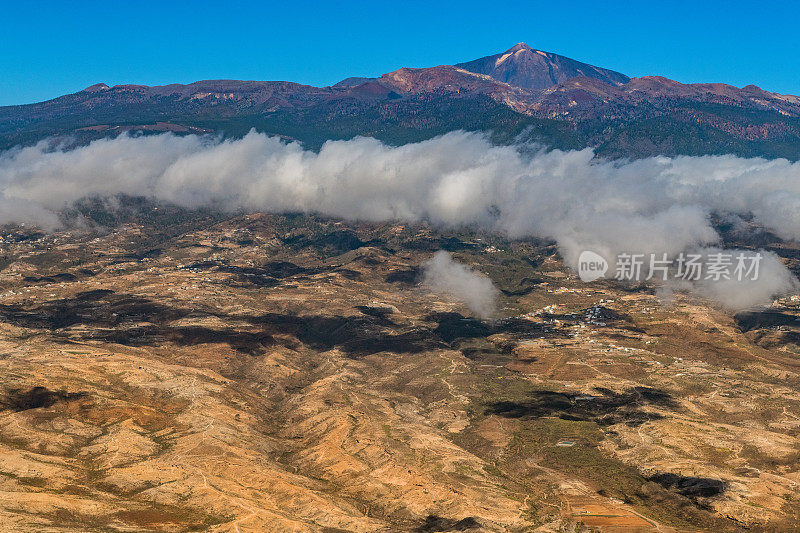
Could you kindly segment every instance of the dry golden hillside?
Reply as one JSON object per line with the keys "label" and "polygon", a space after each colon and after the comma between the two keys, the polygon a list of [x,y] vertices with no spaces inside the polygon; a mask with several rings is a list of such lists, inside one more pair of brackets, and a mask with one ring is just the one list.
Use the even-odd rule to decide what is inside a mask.
{"label": "dry golden hillside", "polygon": [[[510,242],[491,235],[435,232],[425,226],[359,225],[304,216],[167,214],[118,222],[103,229],[69,229],[43,235],[24,228],[5,228],[0,246],[0,529],[7,531],[289,531],[303,532],[566,531],[792,531],[800,519],[800,388],[798,301],[777,302],[768,312],[734,316],[681,294],[665,304],[650,287],[622,287],[609,281],[583,285],[563,267],[553,246],[542,242]],[[420,264],[439,248],[488,275],[503,292],[499,320],[476,320],[462,303],[445,299],[418,284]]]}

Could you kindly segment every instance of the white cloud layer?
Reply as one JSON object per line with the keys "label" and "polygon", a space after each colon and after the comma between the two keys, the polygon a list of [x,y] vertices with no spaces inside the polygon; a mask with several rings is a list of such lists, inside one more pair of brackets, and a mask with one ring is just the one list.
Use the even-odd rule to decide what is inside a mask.
{"label": "white cloud layer", "polygon": [[[425,142],[391,147],[369,138],[327,142],[318,154],[253,131],[240,140],[222,141],[208,137],[164,135],[105,139],[72,150],[53,149],[45,142],[0,153],[0,223],[25,222],[53,226],[59,209],[86,195],[140,194],[188,207],[206,206],[276,212],[313,212],[350,219],[415,221],[425,219],[442,226],[476,225],[505,233],[511,237],[537,236],[556,240],[567,263],[574,266],[581,251],[589,248],[610,259],[620,252],[671,253],[713,245],[719,240],[707,217],[711,211],[753,215],[758,222],[784,239],[800,239],[800,164],[782,160],[744,159],[733,156],[659,157],[626,162],[596,160],[592,151],[539,151],[510,146],[494,146],[482,135],[457,131]],[[763,300],[790,287],[788,272],[778,264],[782,273],[754,299],[742,299],[741,305]]]}
{"label": "white cloud layer", "polygon": [[451,297],[466,304],[474,314],[481,318],[488,319],[496,315],[496,303],[499,292],[488,277],[471,269],[467,266],[454,261],[448,251],[440,250],[428,261],[423,266],[423,283],[435,292]]}

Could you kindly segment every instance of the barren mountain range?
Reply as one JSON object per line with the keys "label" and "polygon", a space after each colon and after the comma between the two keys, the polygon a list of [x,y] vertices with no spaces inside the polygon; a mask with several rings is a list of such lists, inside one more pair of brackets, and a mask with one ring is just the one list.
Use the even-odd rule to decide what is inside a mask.
{"label": "barren mountain range", "polygon": [[[299,215],[226,215],[187,211],[142,200],[123,199],[114,212],[106,212],[101,202],[85,202],[76,208],[105,224],[43,233],[26,228],[4,228],[0,234],[0,472],[0,528],[4,531],[317,532],[689,533],[798,531],[800,396],[798,299],[783,299],[767,311],[730,316],[689,295],[678,295],[675,306],[665,307],[649,287],[625,288],[611,281],[583,284],[561,263],[553,245],[465,231],[440,233],[425,224],[359,224]],[[501,290],[502,321],[476,320],[464,305],[419,286],[420,263],[442,246],[463,262],[488,273]],[[797,269],[797,244],[770,246]]]}
{"label": "barren mountain range", "polygon": [[555,148],[595,148],[600,155],[615,157],[638,157],[654,155],[735,153],[739,155],[796,158],[800,152],[800,97],[773,93],[751,85],[741,88],[719,83],[684,84],[658,76],[632,77],[519,44],[504,52],[463,63],[425,68],[402,68],[375,78],[349,78],[329,87],[317,87],[282,81],[213,80],[159,86],[95,84],[82,91],[40,103],[0,108],[0,148],[35,142],[47,136],[73,135],[81,141],[126,131],[212,132],[237,137],[252,128],[298,140],[313,148],[327,140],[367,135],[395,144],[427,138],[455,129],[489,131],[499,143],[523,136]]}
{"label": "barren mountain range", "polygon": [[[280,82],[216,80],[154,87],[98,84],[47,102],[0,108],[0,163],[0,531],[63,532],[530,533],[800,533],[800,284],[800,197],[798,165],[728,157],[598,161],[592,154],[496,145],[530,139],[554,148],[593,148],[602,158],[721,153],[799,159],[800,99],[750,87],[680,83],[657,77],[633,78],[519,44],[505,52],[460,64],[396,70],[376,78],[348,78],[327,88]],[[567,252],[583,242],[682,249],[693,244],[764,255],[760,279],[711,293],[684,280],[581,280]],[[737,312],[719,305],[757,291],[767,296]],[[253,129],[302,143],[307,150],[256,133],[230,143]],[[12,148],[52,137],[65,147]],[[320,147],[325,140],[373,136],[398,148],[361,138]],[[216,139],[145,134],[212,134]],[[437,258],[449,269],[436,280]],[[127,133],[113,141],[82,144]]]}

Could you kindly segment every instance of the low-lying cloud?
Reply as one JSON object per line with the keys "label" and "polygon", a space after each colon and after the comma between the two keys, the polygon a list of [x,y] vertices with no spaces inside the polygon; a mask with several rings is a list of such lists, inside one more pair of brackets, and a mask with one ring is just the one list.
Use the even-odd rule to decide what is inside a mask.
{"label": "low-lying cloud", "polygon": [[[24,222],[53,227],[57,222],[56,212],[81,197],[123,194],[146,196],[188,207],[212,206],[224,209],[278,212],[313,212],[342,218],[372,221],[428,221],[443,226],[473,225],[501,232],[513,238],[532,236],[555,239],[566,262],[574,267],[581,250],[594,250],[610,260],[620,252],[671,253],[717,245],[720,238],[709,221],[710,212],[752,215],[759,224],[785,239],[800,239],[800,164],[783,160],[745,159],[732,156],[658,157],[632,161],[597,161],[592,151],[547,151],[515,146],[493,146],[482,134],[455,132],[424,142],[392,147],[370,138],[327,142],[318,153],[253,131],[242,139],[222,141],[211,137],[165,135],[103,139],[75,149],[53,149],[46,141],[32,147],[13,149],[0,154],[0,223]],[[764,287],[757,298],[742,299],[741,306],[760,301],[791,287],[791,277],[783,268],[774,286]],[[705,291],[713,298],[716,290]]]}
{"label": "low-lying cloud", "polygon": [[770,304],[772,296],[783,294],[790,290],[799,288],[797,281],[775,253],[762,251],[726,250],[716,247],[694,250],[698,255],[702,256],[706,268],[709,264],[709,258],[717,254],[735,257],[741,254],[751,258],[759,255],[758,267],[755,276],[751,275],[742,276],[740,280],[736,275],[729,278],[709,279],[702,277],[695,281],[687,281],[674,276],[661,283],[658,291],[664,300],[670,300],[673,292],[682,291],[692,292],[716,302],[720,306],[733,311],[741,310],[750,307]]}
{"label": "low-lying cloud", "polygon": [[496,304],[499,291],[488,277],[471,269],[467,266],[453,260],[448,251],[440,250],[434,254],[432,258],[423,264],[423,284],[432,290],[466,304],[474,314],[483,319],[489,319],[496,315],[497,310]]}

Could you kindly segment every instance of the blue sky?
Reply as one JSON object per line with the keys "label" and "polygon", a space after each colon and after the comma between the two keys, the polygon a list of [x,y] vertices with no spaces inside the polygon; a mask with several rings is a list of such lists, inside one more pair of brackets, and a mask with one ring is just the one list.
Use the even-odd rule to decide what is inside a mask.
{"label": "blue sky", "polygon": [[500,52],[521,41],[538,48],[635,76],[658,74],[683,82],[716,81],[741,86],[752,83],[773,91],[800,95],[800,33],[797,28],[798,5],[791,2],[582,2],[475,2],[467,0],[456,2],[249,2],[196,0],[191,2],[113,1],[36,2],[0,0],[0,105],[28,103],[52,98],[100,82],[112,84],[133,83],[150,85],[220,78],[293,81],[326,86],[348,76],[376,76],[403,66],[427,66],[456,63]]}

